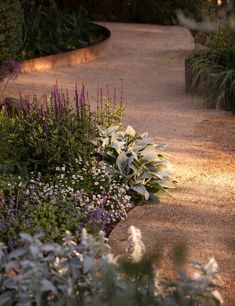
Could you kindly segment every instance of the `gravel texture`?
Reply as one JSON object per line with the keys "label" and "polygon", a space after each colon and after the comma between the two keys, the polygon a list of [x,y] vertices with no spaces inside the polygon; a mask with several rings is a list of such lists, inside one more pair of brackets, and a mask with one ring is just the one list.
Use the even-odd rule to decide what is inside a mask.
{"label": "gravel texture", "polygon": [[126,105],[125,122],[142,132],[147,131],[159,143],[164,143],[168,144],[166,152],[171,154],[171,159],[175,166],[175,179],[178,183],[175,191],[170,196],[164,197],[159,205],[146,205],[137,207],[130,212],[127,219],[116,226],[110,236],[110,243],[116,252],[124,252],[128,226],[135,225],[141,229],[147,249],[153,254],[158,250],[162,248],[162,267],[170,275],[172,271],[171,256],[173,247],[179,242],[185,242],[188,249],[188,260],[192,259],[206,261],[209,257],[214,256],[218,262],[223,280],[224,289],[222,293],[226,306],[235,305],[235,194],[235,115],[227,112],[220,112],[204,109],[202,98],[186,95],[184,91],[184,59],[194,48],[193,40],[189,32],[181,27],[169,27],[163,26],[107,23],[106,25],[112,32],[112,48],[110,52],[92,62],[77,66],[63,67],[47,72],[23,74],[13,83],[8,87],[8,94],[16,95],[19,89],[25,94],[46,92],[56,80],[65,87],[73,89],[75,80],[86,85],[87,89],[95,95],[97,87],[113,86],[120,88],[121,80],[123,80]]}

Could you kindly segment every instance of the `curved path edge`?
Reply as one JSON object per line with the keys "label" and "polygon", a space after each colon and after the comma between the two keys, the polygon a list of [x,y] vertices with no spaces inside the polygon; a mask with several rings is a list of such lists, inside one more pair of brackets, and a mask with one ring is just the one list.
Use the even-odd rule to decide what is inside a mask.
{"label": "curved path edge", "polygon": [[51,70],[51,69],[64,66],[76,65],[94,60],[97,57],[106,52],[110,50],[110,41],[111,33],[108,29],[104,27],[99,25],[105,34],[105,38],[101,41],[87,47],[81,48],[71,51],[69,51],[59,54],[47,56],[26,60],[21,63],[21,72],[45,71]]}

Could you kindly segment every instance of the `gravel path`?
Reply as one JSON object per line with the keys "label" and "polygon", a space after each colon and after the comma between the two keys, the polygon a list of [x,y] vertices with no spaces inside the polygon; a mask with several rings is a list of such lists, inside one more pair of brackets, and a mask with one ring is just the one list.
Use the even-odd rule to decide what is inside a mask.
{"label": "gravel path", "polygon": [[127,228],[131,225],[139,227],[142,231],[145,243],[150,252],[162,248],[164,260],[162,266],[171,269],[170,258],[171,250],[178,241],[186,241],[188,249],[188,258],[205,261],[213,255],[217,260],[224,280],[224,290],[223,295],[226,306],[235,306],[235,206],[235,114],[203,109],[201,99],[184,94],[184,59],[193,48],[193,40],[188,31],[180,27],[168,27],[145,25],[115,24],[109,23],[105,24],[112,31],[112,48],[106,56],[101,57],[92,62],[72,67],[62,67],[50,72],[22,74],[16,82],[10,86],[8,90],[10,94],[16,94],[20,88],[23,93],[41,93],[46,91],[56,80],[65,87],[72,89],[76,80],[84,83],[89,90],[95,94],[97,86],[111,86],[120,87],[120,78],[124,82],[126,109],[125,123],[130,125],[142,132],[147,131],[159,143],[164,143],[168,144],[167,152],[172,154],[172,161],[175,166],[175,178],[178,182],[178,186],[172,196],[163,198],[160,205],[154,206],[139,206],[130,212],[127,219],[117,225],[111,234],[110,242],[116,252],[124,251]]}

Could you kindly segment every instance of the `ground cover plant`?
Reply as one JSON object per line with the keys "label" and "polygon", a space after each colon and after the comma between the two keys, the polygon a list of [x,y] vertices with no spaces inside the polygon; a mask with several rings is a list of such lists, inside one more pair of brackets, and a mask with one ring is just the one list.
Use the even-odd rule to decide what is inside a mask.
{"label": "ground cover plant", "polygon": [[224,304],[219,292],[219,281],[218,266],[213,257],[207,264],[193,263],[194,274],[181,273],[172,281],[166,280],[157,265],[146,254],[140,231],[132,226],[129,230],[127,249],[128,258],[124,257],[120,258],[114,256],[111,252],[103,231],[96,238],[91,236],[83,229],[79,245],[74,240],[70,233],[66,233],[63,244],[49,243],[42,243],[40,235],[32,236],[21,232],[21,242],[24,247],[16,249],[8,255],[5,254],[5,245],[0,243],[0,259],[1,269],[0,274],[1,278],[0,287],[0,305],[101,305],[115,306],[119,305],[134,306],[148,306],[152,305],[161,306],[179,305],[184,306],[190,305],[195,306],[203,305],[212,306]]}

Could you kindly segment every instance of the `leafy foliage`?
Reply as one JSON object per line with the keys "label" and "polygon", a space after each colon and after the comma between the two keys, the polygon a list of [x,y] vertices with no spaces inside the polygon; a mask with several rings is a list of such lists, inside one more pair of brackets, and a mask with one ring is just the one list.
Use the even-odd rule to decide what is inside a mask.
{"label": "leafy foliage", "polygon": [[55,1],[50,1],[50,6],[37,5],[39,6],[33,5],[28,1],[24,1],[24,11],[23,46],[21,56],[21,58],[30,58],[45,55],[55,54],[76,49],[78,48],[85,47],[101,40],[105,37],[100,27],[94,24],[89,21],[86,13],[82,8],[68,11],[59,9]]}
{"label": "leafy foliage", "polygon": [[221,27],[216,32],[208,34],[207,37],[206,44],[207,50],[194,57],[192,65],[194,82],[198,92],[207,96],[207,105],[210,107],[222,108],[235,111],[235,41],[231,29],[228,27]]}
{"label": "leafy foliage", "polygon": [[[1,0],[0,11],[0,65],[6,60],[15,59],[20,50],[22,46],[22,35],[23,17],[23,13],[20,0]],[[1,80],[1,74],[0,77]]]}
{"label": "leafy foliage", "polygon": [[24,305],[94,305],[98,306],[105,305],[115,306],[119,305],[128,306],[148,306],[153,305],[160,306],[178,305],[185,306],[190,305],[194,306],[205,305],[209,306],[222,305],[222,299],[218,291],[218,271],[217,264],[212,257],[206,265],[194,263],[195,274],[191,277],[185,273],[180,275],[176,281],[168,281],[163,278],[159,270],[153,267],[153,262],[144,255],[144,246],[141,240],[141,232],[131,226],[128,241],[128,249],[131,259],[118,260],[111,252],[102,231],[96,239],[83,230],[80,244],[76,244],[68,232],[65,237],[63,245],[42,243],[39,235],[33,236],[23,233],[21,235],[21,240],[24,246],[13,251],[9,255],[5,255],[5,248],[3,244],[0,245],[1,280],[0,291],[0,305],[13,305],[17,304]]}
{"label": "leafy foliage", "polygon": [[162,24],[173,24],[177,23],[177,20],[175,12],[176,8],[181,8],[188,14],[195,17],[198,16],[201,4],[206,1],[200,0],[196,2],[192,0],[147,0],[143,1],[139,0],[129,0],[131,1],[121,0],[118,1],[114,0],[105,0],[101,1],[85,0],[71,0],[67,1],[61,0],[57,0],[57,3],[67,7],[71,5],[74,9],[80,5],[86,9],[93,20],[131,22],[151,23]]}
{"label": "leafy foliage", "polygon": [[228,1],[222,1],[224,5],[222,9],[218,9],[216,1],[211,2],[209,5],[213,8],[209,11],[210,15],[208,17],[208,10],[201,22],[195,22],[195,20],[188,18],[181,12],[178,13],[179,21],[193,32],[197,33],[194,40],[205,46],[204,51],[195,55],[192,59],[192,70],[194,87],[198,93],[203,94],[206,98],[207,106],[210,107],[223,108],[235,112],[235,99],[234,95],[235,91],[235,40],[234,31],[235,27],[234,16],[234,7],[232,1],[229,1],[230,5],[228,5]]}
{"label": "leafy foliage", "polygon": [[118,171],[124,178],[125,182],[129,185],[134,197],[141,198],[147,200],[151,197],[156,200],[155,195],[165,191],[169,188],[172,188],[169,169],[170,169],[168,157],[158,151],[165,146],[155,144],[151,138],[148,138],[148,133],[140,134],[136,132],[133,128],[129,126],[124,130],[118,126],[112,126],[108,128],[99,127],[99,135],[98,142],[96,142],[99,152],[103,157],[104,160],[115,166]]}
{"label": "leafy foliage", "polygon": [[18,173],[24,177],[29,171],[40,171],[44,173],[64,164],[72,163],[81,156],[84,160],[88,160],[92,153],[92,146],[90,139],[96,135],[96,123],[102,123],[105,117],[109,117],[109,122],[116,123],[120,121],[120,117],[116,115],[121,113],[117,110],[123,108],[118,104],[109,108],[101,109],[100,104],[105,104],[101,98],[97,103],[97,111],[91,111],[88,99],[84,87],[82,87],[81,91],[75,90],[74,105],[69,102],[69,96],[60,91],[57,85],[53,87],[50,97],[43,97],[44,107],[34,96],[32,101],[27,97],[18,101],[14,105],[9,105],[7,100],[4,101],[3,109],[0,114],[0,144],[2,148],[0,155],[0,167],[6,171],[12,173]]}

